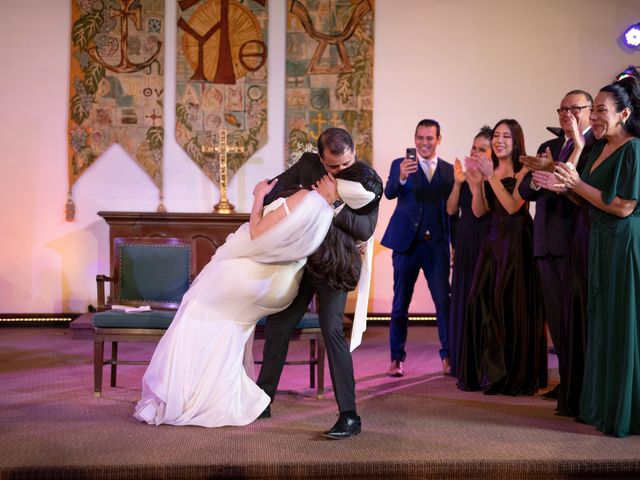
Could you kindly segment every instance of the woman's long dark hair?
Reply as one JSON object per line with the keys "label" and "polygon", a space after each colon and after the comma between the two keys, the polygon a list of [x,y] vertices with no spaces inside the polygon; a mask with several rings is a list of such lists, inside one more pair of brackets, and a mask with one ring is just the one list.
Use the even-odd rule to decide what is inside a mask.
{"label": "woman's long dark hair", "polygon": [[355,289],[358,283],[361,264],[361,256],[357,248],[353,237],[338,227],[332,225],[321,245],[307,260],[307,268],[311,274],[324,281],[332,290],[343,291],[350,291]]}
{"label": "woman's long dark hair", "polygon": [[[351,291],[357,287],[362,260],[354,238],[337,226],[332,226],[320,247],[307,259],[307,268],[314,276],[325,281],[332,290],[343,291]],[[336,174],[336,178],[360,182],[367,190],[374,193],[375,198],[368,204],[355,211],[359,214],[368,214],[378,206],[382,193],[382,181],[373,168],[359,161]]]}

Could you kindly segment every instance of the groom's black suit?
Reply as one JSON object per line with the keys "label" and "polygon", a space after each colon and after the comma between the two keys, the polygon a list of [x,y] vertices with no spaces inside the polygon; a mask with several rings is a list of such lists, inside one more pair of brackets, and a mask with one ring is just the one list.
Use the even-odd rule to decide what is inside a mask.
{"label": "groom's black suit", "polygon": [[[317,294],[319,319],[321,329],[327,352],[331,377],[336,399],[340,412],[355,412],[355,385],[351,355],[343,331],[343,314],[348,292],[332,290],[324,281],[312,275],[305,269],[298,293],[290,306],[282,312],[268,316],[265,328],[265,342],[263,350],[263,363],[258,378],[257,383],[273,400],[286,358],[291,334],[305,313],[314,294]],[[279,196],[280,192],[297,187],[309,188],[327,173],[318,155],[313,153],[304,153],[298,162],[277,177],[278,182],[272,191],[265,199],[266,205]],[[364,241],[372,236],[377,222],[378,208],[365,215],[359,215],[345,205],[333,221],[332,228],[340,228],[351,235],[355,240]]]}

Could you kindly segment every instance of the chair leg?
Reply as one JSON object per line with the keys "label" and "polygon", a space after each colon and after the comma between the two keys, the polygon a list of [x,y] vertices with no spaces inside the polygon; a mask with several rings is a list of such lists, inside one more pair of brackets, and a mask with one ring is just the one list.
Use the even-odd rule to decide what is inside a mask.
{"label": "chair leg", "polygon": [[320,334],[317,343],[318,341],[317,352],[317,391],[317,398],[322,400],[324,391],[324,376],[325,354],[325,347],[324,340]]}
{"label": "chair leg", "polygon": [[94,334],[94,397],[101,397],[102,380],[103,368],[103,358],[104,342],[99,334]]}
{"label": "chair leg", "polygon": [[112,353],[111,360],[112,358],[111,369],[111,387],[116,387],[117,365],[118,346],[118,342],[113,341],[115,342],[112,342]]}
{"label": "chair leg", "polygon": [[309,367],[310,369],[310,387],[312,390],[315,386],[315,365],[317,364],[316,347],[316,342],[314,338],[311,338],[310,341]]}

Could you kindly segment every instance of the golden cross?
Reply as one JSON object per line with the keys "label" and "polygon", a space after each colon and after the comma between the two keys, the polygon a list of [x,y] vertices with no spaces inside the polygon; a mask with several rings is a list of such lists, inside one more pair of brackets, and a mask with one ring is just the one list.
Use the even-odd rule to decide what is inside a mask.
{"label": "golden cross", "polygon": [[230,204],[227,197],[227,182],[228,178],[227,173],[227,155],[230,153],[240,153],[244,152],[244,146],[229,146],[227,139],[227,132],[224,128],[219,131],[219,145],[214,147],[203,145],[202,148],[203,153],[218,153],[219,157],[219,175],[220,197],[220,202],[214,206],[214,212],[224,214],[234,213],[235,209],[234,205]]}
{"label": "golden cross", "polygon": [[311,123],[315,123],[317,127],[317,133],[310,130],[309,135],[312,139],[317,140],[322,132],[323,128],[323,126],[328,122],[323,118],[323,114],[320,112],[316,112],[316,118],[310,120]]}

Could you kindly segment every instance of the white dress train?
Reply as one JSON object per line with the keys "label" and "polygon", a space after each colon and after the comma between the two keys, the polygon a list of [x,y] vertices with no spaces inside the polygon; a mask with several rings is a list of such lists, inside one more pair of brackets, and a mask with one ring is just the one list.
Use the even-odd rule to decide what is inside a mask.
{"label": "white dress train", "polygon": [[[242,225],[235,233],[231,234],[198,276],[184,297],[174,320],[156,348],[142,381],[142,396],[135,409],[134,417],[151,424],[196,425],[211,427],[230,425],[245,425],[254,421],[270,402],[269,398],[246,373],[243,363],[245,346],[252,335],[256,322],[263,316],[285,309],[293,300],[297,293],[306,257],[318,248],[331,225],[333,210],[317,192],[310,192],[282,221],[254,240],[250,239],[248,224]],[[282,205],[285,199],[279,199],[265,208],[265,213]]]}

